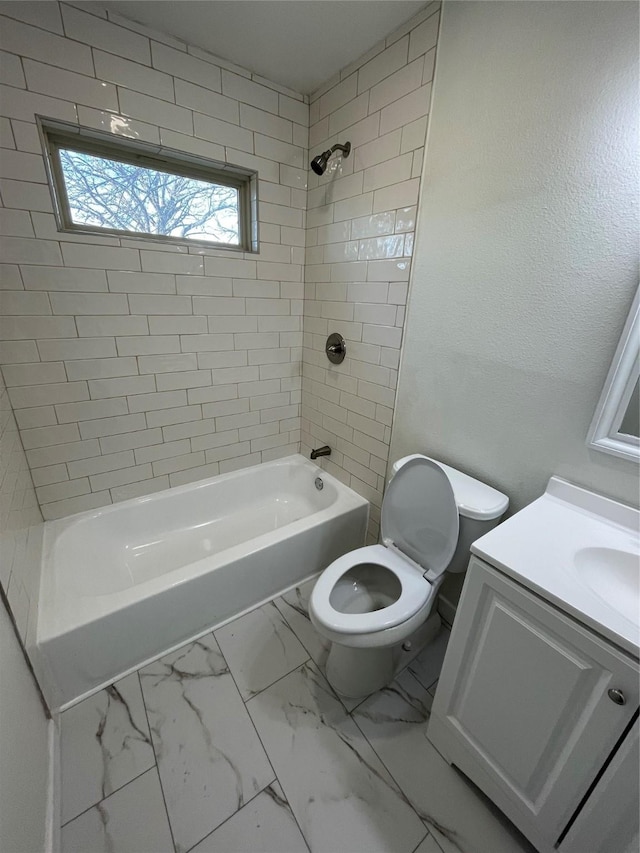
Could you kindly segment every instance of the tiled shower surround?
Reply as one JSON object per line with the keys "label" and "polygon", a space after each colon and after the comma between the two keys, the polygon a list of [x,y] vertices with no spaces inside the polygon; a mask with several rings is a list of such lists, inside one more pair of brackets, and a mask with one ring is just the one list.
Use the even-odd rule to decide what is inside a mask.
{"label": "tiled shower surround", "polygon": [[[0,301],[0,361],[44,516],[49,519],[177,485],[298,450],[308,107],[300,96],[160,35],[150,38],[122,19],[108,20],[98,5],[40,4],[36,14],[31,3],[4,3],[1,36],[3,54],[2,139],[1,176],[3,289]],[[260,254],[243,254],[132,239],[67,235],[56,231],[34,118],[38,113],[259,170]]]}
{"label": "tiled shower surround", "polygon": [[[350,157],[332,159],[323,177],[309,172],[305,282],[302,420],[303,451],[319,443],[332,446],[332,457],[321,464],[371,502],[369,541],[378,541],[379,515],[387,464],[424,148],[439,21],[439,4],[431,4],[418,16],[324,86],[310,101],[310,157],[315,156],[336,142],[350,141],[354,149]],[[337,330],[346,340],[347,360],[336,368],[328,362],[323,352],[326,335]]]}
{"label": "tiled shower surround", "polygon": [[[0,362],[43,515],[48,520],[299,451],[301,444],[301,374],[304,361],[303,453],[313,444],[329,443],[334,451],[326,467],[373,502],[371,535],[375,538],[387,457],[438,21],[438,4],[431,6],[309,99],[166,36],[149,31],[93,4],[0,3],[2,58],[0,213],[3,265],[0,298]],[[134,239],[63,234],[56,230],[34,116],[64,120],[258,170],[260,249],[258,255],[174,245]],[[320,180],[308,170],[309,159],[333,141],[349,138],[354,150],[349,158],[335,157]],[[323,341],[330,330],[342,332],[349,354],[342,366],[328,370]]]}

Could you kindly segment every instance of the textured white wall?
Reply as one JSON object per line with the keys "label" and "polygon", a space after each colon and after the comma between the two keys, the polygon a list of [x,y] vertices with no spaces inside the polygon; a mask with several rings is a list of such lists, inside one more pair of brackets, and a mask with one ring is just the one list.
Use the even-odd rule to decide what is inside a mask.
{"label": "textured white wall", "polygon": [[444,6],[404,344],[390,457],[421,450],[505,490],[515,511],[539,495],[552,473],[629,502],[638,499],[637,466],[586,448],[585,437],[638,280],[638,5],[625,2],[453,2]]}
{"label": "textured white wall", "polygon": [[45,842],[49,770],[48,723],[34,683],[24,660],[5,607],[0,600],[0,850],[10,853],[38,853],[45,850]]}

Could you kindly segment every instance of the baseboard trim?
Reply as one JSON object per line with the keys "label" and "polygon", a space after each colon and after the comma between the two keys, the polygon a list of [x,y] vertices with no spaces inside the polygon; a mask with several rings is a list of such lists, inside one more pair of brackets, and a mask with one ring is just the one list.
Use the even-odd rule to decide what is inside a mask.
{"label": "baseboard trim", "polygon": [[454,604],[440,594],[437,610],[443,621],[450,627],[452,626],[455,617],[457,604]]}
{"label": "baseboard trim", "polygon": [[61,807],[60,794],[61,790],[60,783],[60,737],[57,719],[51,718],[48,723],[48,751],[49,755],[47,793],[47,806],[45,836],[45,853],[60,853],[60,827]]}

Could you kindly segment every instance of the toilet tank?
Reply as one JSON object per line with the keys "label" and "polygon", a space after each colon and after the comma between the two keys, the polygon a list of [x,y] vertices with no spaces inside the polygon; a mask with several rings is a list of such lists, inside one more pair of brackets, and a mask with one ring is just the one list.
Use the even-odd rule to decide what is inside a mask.
{"label": "toilet tank", "polygon": [[412,454],[394,462],[392,468],[392,477],[408,461],[415,458],[427,458],[439,465],[446,474],[451,484],[459,513],[459,535],[457,547],[447,571],[457,573],[465,571],[468,564],[471,544],[497,525],[507,509],[509,500],[506,495],[474,478],[437,460],[426,457],[422,454]]}

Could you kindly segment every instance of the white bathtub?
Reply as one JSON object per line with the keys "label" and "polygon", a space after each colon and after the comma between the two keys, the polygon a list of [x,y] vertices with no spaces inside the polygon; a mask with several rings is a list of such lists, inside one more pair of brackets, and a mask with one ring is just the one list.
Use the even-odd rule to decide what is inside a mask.
{"label": "white bathtub", "polygon": [[[294,456],[48,523],[45,528],[36,651],[37,666],[53,708],[65,707],[139,665],[195,637],[318,572],[338,556],[363,544],[368,515],[368,502],[301,455]],[[318,475],[324,483],[321,491],[315,486]]]}

